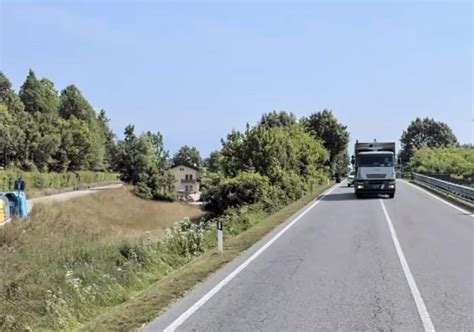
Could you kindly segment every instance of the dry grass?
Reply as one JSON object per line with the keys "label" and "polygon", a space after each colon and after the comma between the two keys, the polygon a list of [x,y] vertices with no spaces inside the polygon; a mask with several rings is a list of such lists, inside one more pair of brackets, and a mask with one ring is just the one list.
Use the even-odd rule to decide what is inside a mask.
{"label": "dry grass", "polygon": [[76,226],[101,235],[105,241],[112,239],[117,240],[135,238],[145,235],[154,239],[159,238],[164,230],[185,217],[192,219],[199,218],[203,213],[199,207],[179,202],[160,202],[143,200],[132,194],[130,186],[121,188],[104,190],[93,194],[80,197],[66,202],[56,203],[44,203],[48,208],[61,213],[61,222]]}
{"label": "dry grass", "polygon": [[49,330],[69,330],[80,323],[94,318],[106,307],[124,302],[138,290],[147,287],[150,281],[166,274],[193,257],[179,257],[172,252],[167,253],[159,250],[158,241],[164,229],[185,217],[196,218],[202,214],[199,208],[181,203],[169,203],[146,201],[135,197],[127,187],[112,190],[102,191],[65,202],[48,204],[36,204],[29,218],[25,220],[16,220],[0,229],[0,331]]}

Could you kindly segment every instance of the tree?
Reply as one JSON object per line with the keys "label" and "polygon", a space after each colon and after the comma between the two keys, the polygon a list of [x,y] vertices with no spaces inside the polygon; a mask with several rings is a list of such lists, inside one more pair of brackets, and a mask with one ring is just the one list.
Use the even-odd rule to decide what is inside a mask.
{"label": "tree", "polygon": [[54,156],[54,161],[52,164],[51,168],[56,171],[73,171],[89,169],[89,157],[92,151],[92,145],[93,145],[91,132],[86,123],[75,118],[61,121],[61,141],[58,149]]}
{"label": "tree", "polygon": [[170,168],[169,161],[169,151],[166,150],[164,146],[163,138],[162,134],[158,132],[154,133],[147,131],[145,134],[149,139],[154,151],[156,158],[156,163],[159,170],[162,174]]}
{"label": "tree", "polygon": [[[220,160],[221,168],[225,176],[234,177],[240,172],[256,172],[269,178],[272,184],[279,185],[286,181],[286,177],[296,176],[301,178],[304,183],[315,182],[319,181],[324,172],[324,165],[328,156],[327,152],[321,143],[304,130],[300,125],[294,125],[288,128],[277,127],[269,128],[260,125],[255,127],[249,128],[243,133],[232,131],[227,137],[220,152]],[[299,186],[296,191],[302,190]]]}
{"label": "tree", "polygon": [[259,124],[253,127],[248,126],[244,132],[233,131],[227,135],[226,140],[222,140],[222,149],[212,154],[207,162],[210,172],[206,173],[203,179],[203,199],[209,202],[206,208],[213,212],[222,213],[226,208],[248,204],[261,203],[264,209],[270,210],[301,197],[302,192],[310,190],[316,185],[325,182],[327,170],[325,165],[329,155],[326,149],[322,146],[321,142],[309,133],[298,123],[287,126],[270,126]]}
{"label": "tree", "polygon": [[22,149],[21,144],[24,134],[19,124],[19,121],[28,115],[24,112],[24,106],[22,102],[15,92],[13,91],[11,83],[5,75],[0,71],[0,164],[4,167],[18,165]]}
{"label": "tree", "polygon": [[114,167],[121,175],[121,179],[126,182],[133,184],[135,187],[134,191],[136,195],[146,199],[173,200],[174,196],[173,188],[174,178],[169,172],[158,168],[160,156],[160,154],[162,158],[164,149],[162,145],[162,138],[160,133],[152,134],[148,132],[138,136],[134,133],[134,126],[130,125],[125,128],[125,140],[117,141],[116,150],[114,157]]}
{"label": "tree", "polygon": [[104,166],[107,170],[110,168],[113,162],[114,144],[115,135],[112,131],[109,126],[109,122],[110,120],[107,116],[105,110],[101,110],[97,117],[97,124],[99,128],[101,135],[105,151],[104,160]]}
{"label": "tree", "polygon": [[173,164],[176,165],[187,165],[185,166],[200,168],[201,166],[202,160],[199,151],[194,147],[190,147],[186,145],[182,147],[178,150],[178,151],[173,157]]}
{"label": "tree", "polygon": [[209,157],[204,160],[204,164],[208,172],[218,172],[222,171],[221,164],[221,156],[220,151],[217,150],[210,153]]}
{"label": "tree", "polygon": [[432,118],[416,118],[408,127],[403,133],[400,140],[401,142],[401,150],[399,156],[403,164],[409,162],[411,158],[417,149],[426,148],[433,148],[458,145],[458,142],[450,127],[445,123],[438,121],[436,121]]}
{"label": "tree", "polygon": [[45,78],[38,80],[32,70],[30,70],[28,75],[20,90],[19,96],[23,103],[27,112],[32,113],[53,113],[58,111],[59,101],[57,93],[52,82]]}
{"label": "tree", "polygon": [[23,103],[16,93],[12,89],[11,83],[5,75],[0,71],[0,103],[3,103],[11,114],[15,114],[19,112],[24,111],[24,107]]}
{"label": "tree", "polygon": [[91,122],[95,119],[95,113],[92,107],[89,103],[84,97],[78,88],[74,85],[69,85],[61,92],[59,112],[61,116],[67,119],[74,115],[78,119]]}
{"label": "tree", "polygon": [[325,110],[312,114],[308,117],[303,119],[302,121],[307,131],[308,131],[315,137],[321,140],[323,145],[330,153],[328,164],[333,172],[336,172],[336,169],[342,167],[336,165],[341,164],[341,160],[346,160],[341,156],[347,148],[349,140],[349,133],[347,130],[347,126],[342,125],[334,116],[331,110]]}
{"label": "tree", "polygon": [[91,170],[96,171],[108,169],[114,152],[114,136],[108,125],[108,118],[103,110],[98,116],[92,107],[75,86],[68,86],[62,92],[60,98],[52,82],[45,78],[37,79],[34,72],[30,70],[20,90],[19,96],[13,91],[11,83],[4,74],[0,72],[0,119],[1,123],[0,144],[0,165],[7,166],[16,166],[24,170],[59,171]]}
{"label": "tree", "polygon": [[284,111],[273,111],[269,113],[263,114],[260,120],[259,125],[264,126],[268,128],[279,127],[289,127],[297,123],[296,117],[293,113],[289,113]]}

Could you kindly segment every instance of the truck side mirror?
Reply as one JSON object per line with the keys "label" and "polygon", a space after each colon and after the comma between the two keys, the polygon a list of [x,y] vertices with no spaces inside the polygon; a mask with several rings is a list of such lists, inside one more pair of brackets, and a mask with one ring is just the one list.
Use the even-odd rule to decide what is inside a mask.
{"label": "truck side mirror", "polygon": [[351,164],[354,165],[355,165],[355,158],[353,154],[351,157]]}

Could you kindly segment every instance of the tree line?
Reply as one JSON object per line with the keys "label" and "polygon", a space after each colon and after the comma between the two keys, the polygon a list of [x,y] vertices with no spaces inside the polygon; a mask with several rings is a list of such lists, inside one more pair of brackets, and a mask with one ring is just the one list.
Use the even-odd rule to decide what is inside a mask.
{"label": "tree line", "polygon": [[[323,177],[336,172],[344,172],[348,164],[347,147],[349,136],[346,126],[339,123],[330,110],[324,110],[298,120],[292,113],[274,111],[263,115],[259,123],[252,127],[248,125],[244,132],[232,131],[222,143],[222,148],[203,160],[195,147],[183,146],[172,158],[164,146],[162,134],[149,132],[137,134],[133,125],[126,126],[123,140],[117,140],[109,125],[109,120],[104,110],[96,111],[76,86],[70,84],[58,93],[53,82],[46,78],[37,78],[34,71],[30,70],[18,93],[14,91],[8,78],[0,71],[0,167],[5,168],[15,168],[25,171],[56,172],[99,171],[113,171],[119,173],[123,181],[133,184],[137,195],[150,199],[174,199],[173,178],[168,171],[172,166],[180,164],[196,167],[207,173],[230,179],[242,173],[255,173],[264,177],[273,186],[282,181],[281,188],[286,190],[295,184],[298,193],[311,182],[320,182]],[[287,194],[294,199],[295,191]]]}
{"label": "tree line", "polygon": [[38,79],[34,72],[30,70],[18,93],[13,90],[10,82],[6,76],[0,72],[0,165],[4,168],[16,167],[27,171],[40,170],[38,171],[72,172],[81,170],[106,171],[111,169],[111,161],[114,136],[108,125],[109,120],[103,110],[97,113],[75,85],[69,85],[59,93],[55,88],[53,82],[45,78]]}

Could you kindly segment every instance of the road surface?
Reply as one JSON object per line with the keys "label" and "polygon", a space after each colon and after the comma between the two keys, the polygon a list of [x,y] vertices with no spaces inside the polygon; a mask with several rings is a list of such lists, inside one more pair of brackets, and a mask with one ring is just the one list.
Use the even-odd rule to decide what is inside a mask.
{"label": "road surface", "polygon": [[35,198],[27,200],[27,204],[28,212],[30,212],[32,208],[35,203],[45,203],[61,201],[66,201],[75,198],[91,194],[102,190],[115,189],[123,186],[122,182],[117,184],[114,184],[96,187],[91,188],[87,189],[73,191],[67,192],[51,195]]}
{"label": "road surface", "polygon": [[398,181],[396,197],[392,199],[369,198],[356,200],[352,190],[339,183],[317,203],[276,229],[237,259],[216,273],[144,328],[145,331],[294,331],[335,330],[343,331],[366,330],[388,331],[392,330],[415,331],[429,330],[450,331],[474,330],[474,247],[474,219],[472,215],[448,205],[406,182]]}

